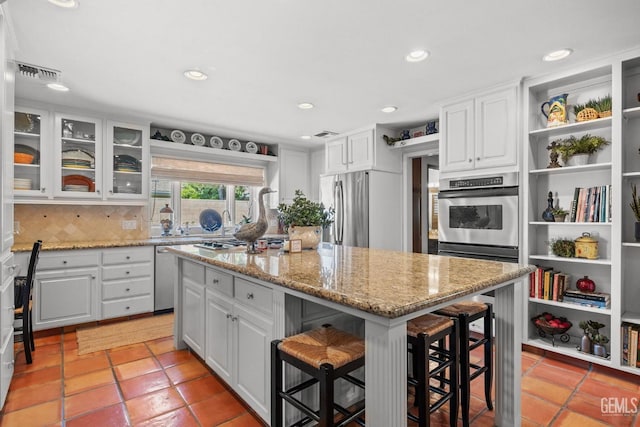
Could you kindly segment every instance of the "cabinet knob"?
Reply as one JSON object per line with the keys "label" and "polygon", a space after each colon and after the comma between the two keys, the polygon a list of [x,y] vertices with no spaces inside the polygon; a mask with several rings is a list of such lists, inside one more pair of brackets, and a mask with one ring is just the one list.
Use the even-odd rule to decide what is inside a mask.
{"label": "cabinet knob", "polygon": [[234,322],[238,320],[238,317],[237,316],[233,316],[232,318],[231,316],[231,320]]}
{"label": "cabinet knob", "polygon": [[65,264],[67,264],[67,260],[63,260],[63,264],[67,265]]}
{"label": "cabinet knob", "polygon": [[128,310],[130,309],[130,306],[126,306],[125,309]]}
{"label": "cabinet knob", "polygon": [[96,276],[95,275],[91,275],[92,280],[93,279],[96,279]]}
{"label": "cabinet knob", "polygon": [[109,190],[109,194],[113,195],[114,194],[113,190]]}
{"label": "cabinet knob", "polygon": [[227,319],[231,318],[233,316],[229,313],[227,313],[226,316]]}
{"label": "cabinet knob", "polygon": [[211,281],[215,284],[218,284],[219,283],[219,279],[214,279]]}
{"label": "cabinet knob", "polygon": [[126,256],[126,259],[129,260],[130,260],[130,256]]}
{"label": "cabinet knob", "polygon": [[100,194],[100,190],[98,189],[97,189],[94,191],[98,194]]}
{"label": "cabinet knob", "polygon": [[470,163],[474,160],[471,158],[467,161]]}
{"label": "cabinet knob", "polygon": [[124,291],[129,292],[130,290],[130,288],[126,288],[126,290]]}
{"label": "cabinet knob", "polygon": [[46,188],[44,186],[41,190],[42,193],[45,193],[46,192]]}
{"label": "cabinet knob", "polygon": [[15,272],[15,271],[17,267],[17,265],[13,264],[15,265],[8,266],[8,272],[11,273]]}
{"label": "cabinet knob", "polygon": [[480,161],[480,157],[478,157],[477,156],[476,161]]}
{"label": "cabinet knob", "polygon": [[253,293],[248,293],[247,295],[247,299],[254,299],[254,297]]}
{"label": "cabinet knob", "polygon": [[127,271],[124,273],[128,275],[131,273],[128,271]]}

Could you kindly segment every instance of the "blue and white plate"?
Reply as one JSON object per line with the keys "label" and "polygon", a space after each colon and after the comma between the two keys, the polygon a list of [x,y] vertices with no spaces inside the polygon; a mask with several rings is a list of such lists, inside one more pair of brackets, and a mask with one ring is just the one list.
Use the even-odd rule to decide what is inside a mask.
{"label": "blue and white plate", "polygon": [[213,209],[205,209],[200,213],[199,220],[201,226],[203,230],[211,232],[218,230],[222,224],[222,218],[219,212]]}

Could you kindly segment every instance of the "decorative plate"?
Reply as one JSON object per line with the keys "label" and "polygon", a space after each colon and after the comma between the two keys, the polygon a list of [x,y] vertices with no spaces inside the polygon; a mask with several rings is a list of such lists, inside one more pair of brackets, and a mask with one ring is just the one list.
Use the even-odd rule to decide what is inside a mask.
{"label": "decorative plate", "polygon": [[253,154],[257,153],[258,149],[258,147],[256,143],[250,141],[246,143],[246,147],[245,148],[246,152]]}
{"label": "decorative plate", "polygon": [[219,212],[213,209],[205,209],[200,213],[199,217],[199,221],[201,226],[203,230],[211,232],[218,230],[222,224],[222,218]]}
{"label": "decorative plate", "polygon": [[114,155],[114,170],[122,172],[140,172],[140,164],[139,160],[132,156],[128,155]]}
{"label": "decorative plate", "polygon": [[198,133],[193,133],[191,137],[191,141],[193,145],[199,146],[203,146],[205,143],[205,138],[202,134]]}
{"label": "decorative plate", "polygon": [[229,145],[229,149],[233,151],[240,151],[241,149],[241,143],[236,139],[230,139],[228,145]]}
{"label": "decorative plate", "polygon": [[141,138],[141,131],[137,130],[115,127],[114,130],[114,143],[121,145],[126,145],[135,146],[140,144]]}
{"label": "decorative plate", "polygon": [[173,130],[171,133],[171,138],[173,142],[180,143],[184,143],[186,139],[185,133],[179,130]]}
{"label": "decorative plate", "polygon": [[72,186],[68,188],[78,188],[80,187],[72,187],[74,186],[86,186],[89,192],[95,192],[95,183],[89,178],[85,176],[81,175],[69,175],[67,176],[63,176],[62,180],[63,184],[63,188],[68,185]]}
{"label": "decorative plate", "polygon": [[14,148],[14,152],[16,153],[20,153],[29,154],[33,156],[32,164],[39,164],[39,154],[40,154],[38,150],[26,145],[20,144],[15,144]]}
{"label": "decorative plate", "polygon": [[215,136],[212,136],[210,139],[210,146],[214,148],[222,148],[223,146],[223,140],[219,137]]}

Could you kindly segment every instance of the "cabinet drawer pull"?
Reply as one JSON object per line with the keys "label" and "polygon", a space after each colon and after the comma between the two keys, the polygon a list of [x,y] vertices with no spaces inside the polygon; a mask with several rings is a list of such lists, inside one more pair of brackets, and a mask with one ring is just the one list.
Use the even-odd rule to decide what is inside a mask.
{"label": "cabinet drawer pull", "polygon": [[220,282],[219,279],[214,279],[212,280],[213,284],[218,284]]}
{"label": "cabinet drawer pull", "polygon": [[91,275],[92,280],[93,279],[96,279],[96,276],[95,275]]}
{"label": "cabinet drawer pull", "polygon": [[238,320],[238,317],[237,316],[233,316],[232,318],[231,316],[231,320],[234,322]]}
{"label": "cabinet drawer pull", "polygon": [[125,274],[128,275],[131,273],[128,271],[126,271]]}
{"label": "cabinet drawer pull", "polygon": [[254,297],[253,293],[248,293],[247,295],[247,299],[254,299]]}
{"label": "cabinet drawer pull", "polygon": [[231,318],[233,316],[229,313],[227,313],[226,316],[227,319]]}
{"label": "cabinet drawer pull", "polygon": [[126,259],[129,260],[130,260],[130,256],[126,256]]}
{"label": "cabinet drawer pull", "polygon": [[126,288],[126,290],[124,291],[129,292],[130,290],[130,288]]}

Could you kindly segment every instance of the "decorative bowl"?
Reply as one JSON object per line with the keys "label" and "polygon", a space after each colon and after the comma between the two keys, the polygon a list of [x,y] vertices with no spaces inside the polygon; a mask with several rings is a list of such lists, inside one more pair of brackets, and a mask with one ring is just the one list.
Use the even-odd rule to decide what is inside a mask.
{"label": "decorative bowl", "polygon": [[571,322],[570,322],[565,318],[557,318],[560,320],[569,324],[568,327],[553,327],[545,317],[545,314],[549,313],[543,313],[543,314],[532,318],[531,320],[536,328],[541,331],[549,335],[557,335],[566,333],[572,326]]}

